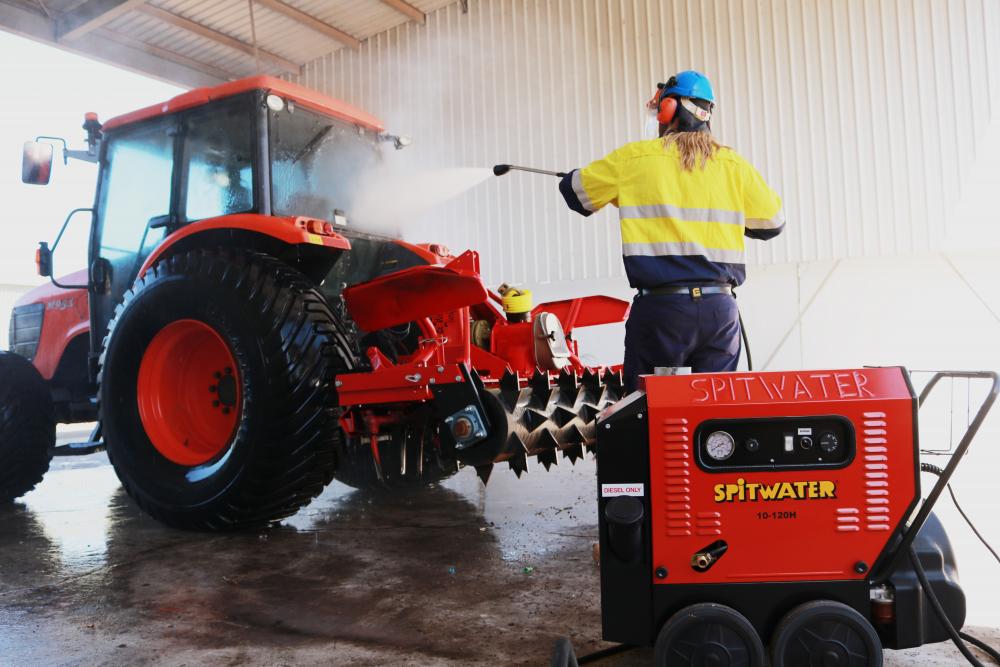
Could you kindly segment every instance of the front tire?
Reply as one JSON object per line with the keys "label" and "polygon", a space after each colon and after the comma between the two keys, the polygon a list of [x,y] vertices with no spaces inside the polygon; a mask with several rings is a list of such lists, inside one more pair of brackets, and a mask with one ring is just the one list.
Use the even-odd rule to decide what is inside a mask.
{"label": "front tire", "polygon": [[313,283],[300,273],[271,257],[238,250],[198,250],[172,256],[156,264],[127,292],[111,323],[102,354],[99,392],[103,429],[109,457],[126,491],[149,515],[171,526],[187,529],[220,530],[254,527],[291,515],[317,495],[333,477],[339,433],[333,383],[335,375],[353,369],[353,356],[342,327]]}
{"label": "front tire", "polygon": [[41,481],[49,467],[56,438],[54,411],[48,386],[33,365],[21,356],[12,353],[0,352],[0,504],[9,503],[29,492]]}

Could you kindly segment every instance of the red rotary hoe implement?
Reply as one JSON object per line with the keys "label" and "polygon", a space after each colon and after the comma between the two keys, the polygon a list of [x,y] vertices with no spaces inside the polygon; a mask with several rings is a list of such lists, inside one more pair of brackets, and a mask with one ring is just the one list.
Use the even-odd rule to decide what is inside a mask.
{"label": "red rotary hoe implement", "polygon": [[[480,277],[477,252],[469,251],[444,263],[414,267],[345,289],[343,298],[352,320],[364,331],[384,331],[403,326],[416,328],[411,348],[393,360],[376,345],[365,350],[370,372],[341,375],[335,383],[340,404],[345,410],[342,420],[348,439],[369,443],[374,472],[381,481],[407,476],[409,464],[424,465],[430,446],[433,461],[452,460],[475,467],[485,482],[495,463],[506,462],[519,475],[527,469],[527,457],[536,456],[547,468],[556,462],[559,451],[573,462],[594,442],[593,425],[598,412],[621,397],[622,383],[619,369],[588,368],[581,362],[573,331],[578,328],[624,321],[629,303],[602,295],[547,303],[517,313],[503,307],[504,297],[485,288]],[[414,441],[423,454],[406,455],[414,430],[430,437]],[[385,456],[380,442],[401,441]]]}

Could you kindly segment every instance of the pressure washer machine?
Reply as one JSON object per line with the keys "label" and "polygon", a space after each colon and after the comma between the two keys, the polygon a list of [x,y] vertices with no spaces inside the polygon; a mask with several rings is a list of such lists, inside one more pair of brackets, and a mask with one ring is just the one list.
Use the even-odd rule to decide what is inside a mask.
{"label": "pressure washer machine", "polygon": [[[883,648],[906,648],[953,638],[958,642],[967,609],[948,537],[932,510],[998,394],[996,373],[945,372],[934,374],[917,397],[906,369],[895,367],[821,371],[728,373],[644,377],[644,388],[604,411],[597,425],[603,639],[630,645],[655,645],[656,665],[764,666],[766,644],[774,667],[881,665]],[[943,469],[925,463],[923,470],[940,474],[937,482],[921,503],[917,414],[920,406],[942,378],[985,380],[991,387]]]}

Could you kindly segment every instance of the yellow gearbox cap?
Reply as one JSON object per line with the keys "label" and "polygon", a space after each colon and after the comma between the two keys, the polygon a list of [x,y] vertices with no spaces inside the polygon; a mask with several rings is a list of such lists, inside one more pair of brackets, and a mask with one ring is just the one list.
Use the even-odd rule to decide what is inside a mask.
{"label": "yellow gearbox cap", "polygon": [[532,292],[529,290],[514,288],[510,288],[503,294],[502,301],[503,308],[506,313],[513,314],[518,314],[532,311],[533,306]]}

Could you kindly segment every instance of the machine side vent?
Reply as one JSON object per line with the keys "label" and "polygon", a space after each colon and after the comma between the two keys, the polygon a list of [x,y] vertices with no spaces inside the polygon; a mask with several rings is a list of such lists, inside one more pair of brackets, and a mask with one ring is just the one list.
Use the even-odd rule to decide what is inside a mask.
{"label": "machine side vent", "polygon": [[668,537],[684,537],[692,535],[692,523],[690,489],[691,436],[687,418],[664,419],[663,426],[663,459],[666,494],[666,531]]}
{"label": "machine side vent", "polygon": [[859,532],[861,519],[859,517],[860,512],[858,508],[850,507],[845,508],[837,508],[836,513],[837,531],[847,533]]}
{"label": "machine side vent", "polygon": [[864,412],[863,446],[865,459],[866,506],[865,511],[865,529],[872,531],[891,531],[889,508],[890,485],[888,459],[888,436],[886,416],[883,412]]}

